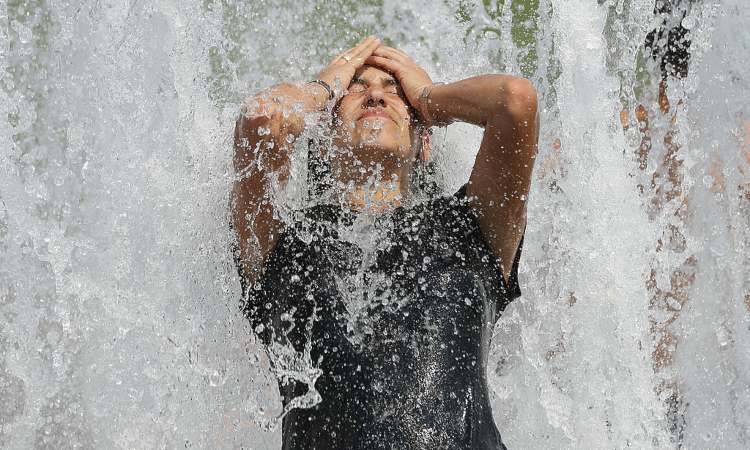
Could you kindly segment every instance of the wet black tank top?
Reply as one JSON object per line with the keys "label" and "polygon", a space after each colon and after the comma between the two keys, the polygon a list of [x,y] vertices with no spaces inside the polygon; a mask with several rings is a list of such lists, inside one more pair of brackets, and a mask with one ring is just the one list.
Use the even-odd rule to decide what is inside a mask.
{"label": "wet black tank top", "polygon": [[[314,384],[322,399],[314,408],[293,408],[284,418],[282,432],[283,449],[367,449],[421,450],[426,449],[505,449],[493,420],[486,377],[486,365],[494,323],[509,302],[520,295],[517,276],[521,247],[517,250],[508,284],[504,282],[498,262],[485,243],[474,214],[466,202],[465,185],[458,192],[412,207],[401,207],[374,220],[365,238],[351,230],[357,226],[356,216],[332,205],[317,205],[305,211],[306,219],[286,229],[267,260],[263,277],[253,286],[244,286],[246,294],[245,312],[259,337],[268,345],[275,343],[293,347],[298,353],[308,352],[309,360],[322,371]],[[284,404],[307,391],[307,387],[291,378],[278,380]],[[356,239],[370,239],[368,246],[357,246]]]}

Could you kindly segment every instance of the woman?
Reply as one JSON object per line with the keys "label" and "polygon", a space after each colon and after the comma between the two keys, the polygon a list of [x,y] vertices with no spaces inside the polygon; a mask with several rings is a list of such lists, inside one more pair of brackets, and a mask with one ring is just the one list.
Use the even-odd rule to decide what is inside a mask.
{"label": "woman", "polygon": [[[320,372],[314,384],[321,401],[312,408],[292,408],[283,419],[283,449],[496,449],[505,447],[492,419],[485,372],[493,324],[506,305],[520,294],[516,276],[525,226],[525,206],[538,139],[537,94],[528,80],[505,75],[484,75],[448,84],[437,84],[406,54],[370,36],[337,57],[308,84],[280,84],[249,98],[236,125],[234,164],[239,176],[233,191],[233,224],[238,237],[237,259],[245,295],[245,310],[257,334],[268,344],[272,363],[281,364],[280,348],[307,355]],[[417,203],[412,184],[415,167],[429,159],[429,128],[459,120],[484,127],[484,135],[469,181],[454,194]],[[283,185],[289,177],[290,153],[315,113],[329,118],[317,159],[323,162],[327,201],[290,215],[272,202],[274,186]],[[277,368],[280,389],[287,408],[309,388]]]}

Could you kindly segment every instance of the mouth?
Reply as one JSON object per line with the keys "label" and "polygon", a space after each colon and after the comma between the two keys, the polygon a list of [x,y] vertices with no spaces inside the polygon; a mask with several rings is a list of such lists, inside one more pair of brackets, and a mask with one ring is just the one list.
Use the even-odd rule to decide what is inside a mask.
{"label": "mouth", "polygon": [[367,109],[364,113],[359,116],[358,120],[369,118],[381,118],[390,120],[394,119],[382,109]]}

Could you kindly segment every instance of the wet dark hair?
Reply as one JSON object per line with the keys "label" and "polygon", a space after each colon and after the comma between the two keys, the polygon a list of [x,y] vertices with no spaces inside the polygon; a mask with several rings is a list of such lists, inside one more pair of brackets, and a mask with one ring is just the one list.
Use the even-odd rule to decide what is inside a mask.
{"label": "wet dark hair", "polygon": [[313,139],[309,139],[307,156],[308,160],[307,167],[307,193],[309,198],[318,198],[327,190],[331,187],[331,181],[329,176],[330,172],[330,165],[320,157],[319,153],[320,147],[319,142]]}
{"label": "wet dark hair", "polygon": [[658,25],[647,35],[644,45],[648,55],[660,66],[661,78],[665,81],[670,76],[677,78],[687,78],[690,55],[691,42],[689,32],[682,23],[688,13],[690,6],[690,1],[680,0],[661,0],[656,2],[654,9],[654,14],[659,20]]}

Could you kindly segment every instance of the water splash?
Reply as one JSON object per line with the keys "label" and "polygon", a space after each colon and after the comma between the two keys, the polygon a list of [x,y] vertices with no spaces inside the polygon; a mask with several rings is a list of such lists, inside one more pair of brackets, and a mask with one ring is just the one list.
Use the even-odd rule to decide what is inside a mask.
{"label": "water splash", "polygon": [[[6,3],[0,10],[0,256],[0,445],[9,448],[39,448],[278,447],[278,431],[263,431],[263,424],[282,413],[270,364],[238,311],[239,287],[231,260],[228,209],[231,180],[231,130],[243,96],[280,80],[306,80],[336,52],[370,31],[389,38],[427,66],[436,80],[451,80],[483,72],[509,71],[531,77],[543,95],[543,127],[521,272],[524,296],[509,308],[497,326],[491,372],[496,420],[510,448],[746,448],[750,440],[749,401],[750,233],[749,85],[742,56],[748,52],[747,10],[740,0],[697,2],[683,23],[691,30],[694,53],[689,78],[669,85],[668,98],[685,100],[668,115],[658,114],[654,68],[641,56],[641,44],[652,23],[652,2],[643,0],[592,2],[573,0],[402,2],[383,0],[369,2],[93,1],[38,0]],[[466,181],[480,134],[459,124],[436,136],[438,174],[446,192]],[[678,143],[680,194],[668,199],[649,187],[671,147],[666,136]],[[305,159],[298,157],[290,186],[278,191],[289,215],[304,199]],[[633,111],[642,103],[650,116],[650,156],[641,170],[637,151],[645,140]],[[624,133],[617,117],[623,107],[631,111],[631,125]],[[314,363],[299,368],[314,385]],[[665,183],[659,192],[676,191]]]}

